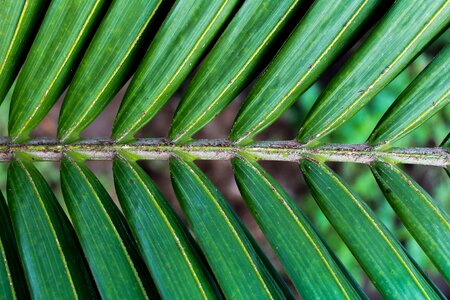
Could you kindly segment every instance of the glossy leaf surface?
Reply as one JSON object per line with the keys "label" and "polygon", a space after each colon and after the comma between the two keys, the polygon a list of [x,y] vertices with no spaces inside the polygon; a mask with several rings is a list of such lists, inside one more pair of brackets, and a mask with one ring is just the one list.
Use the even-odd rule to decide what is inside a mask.
{"label": "glossy leaf surface", "polygon": [[318,78],[333,62],[349,43],[364,23],[369,18],[381,1],[358,0],[354,1],[341,0],[337,1],[317,0],[297,26],[294,31],[252,89],[239,112],[230,134],[230,138],[239,143],[247,143],[258,133],[278,119]]}
{"label": "glossy leaf surface", "polygon": [[450,217],[431,196],[412,179],[398,168],[392,165],[378,163],[372,164],[372,170],[386,198],[402,222],[433,262],[438,269],[444,276],[449,283],[450,281],[450,248]]}
{"label": "glossy leaf surface", "polygon": [[70,157],[65,157],[61,163],[61,181],[65,202],[84,252],[93,274],[102,297],[110,299],[147,299],[143,283],[149,292],[152,293],[151,279],[140,256],[137,252],[135,242],[123,216],[99,181],[84,164]]}
{"label": "glossy leaf surface", "polygon": [[11,101],[9,120],[8,126],[10,135],[14,141],[22,141],[26,139],[31,131],[47,114],[67,86],[77,62],[82,54],[86,43],[94,30],[108,1],[102,0],[57,0],[52,2],[20,72]]}
{"label": "glossy leaf surface", "polygon": [[181,85],[188,75],[194,68],[213,40],[240,2],[239,0],[185,0],[177,1],[155,37],[131,82],[125,95],[117,116],[113,130],[113,137],[122,143],[131,140],[134,134],[153,118]]}
{"label": "glossy leaf surface", "polygon": [[404,0],[395,2],[393,6],[377,25],[363,44],[327,86],[314,105],[303,123],[297,138],[301,142],[309,143],[329,133],[348,120],[363,107],[406,67],[433,39],[447,27],[450,22],[450,2],[446,0],[429,1],[425,0],[414,1]]}
{"label": "glossy leaf surface", "polygon": [[36,29],[44,14],[49,2],[48,0],[37,0],[33,1],[21,0],[11,0],[7,1],[3,1],[0,7],[0,98],[0,105],[5,97],[19,71],[28,50],[28,46],[34,37]]}
{"label": "glossy leaf surface", "polygon": [[176,111],[170,131],[169,136],[177,142],[189,141],[190,137],[208,123],[233,100],[249,81],[249,77],[260,63],[272,42],[289,18],[300,4],[301,0],[284,0],[280,1],[262,0],[252,0],[244,3],[209,54],[192,80]]}
{"label": "glossy leaf surface", "polygon": [[137,241],[146,263],[150,270],[160,293],[162,297],[169,299],[180,299],[188,295],[193,299],[207,298],[212,299],[220,295],[210,275],[201,261],[192,243],[192,238],[173,209],[152,180],[138,164],[119,155],[114,161],[114,179],[118,196],[126,218]]}
{"label": "glossy leaf surface", "polygon": [[252,299],[276,299],[283,298],[282,292],[251,245],[229,205],[217,189],[193,162],[177,159],[170,160],[172,182],[178,199],[196,237],[224,293],[227,298]]}
{"label": "glossy leaf surface", "polygon": [[422,124],[440,110],[446,107],[450,102],[450,46],[448,46],[426,67],[399,97],[391,106],[382,118],[367,141],[372,145],[385,144],[391,144],[402,137],[406,135]]}
{"label": "glossy leaf surface", "polygon": [[46,299],[60,299],[95,298],[97,293],[90,273],[73,229],[69,221],[50,188],[40,173],[30,162],[16,159],[10,165],[8,171],[8,180],[7,185],[8,189],[9,209],[21,259],[25,272],[31,296],[35,298]]}
{"label": "glossy leaf surface", "polygon": [[384,297],[393,298],[440,299],[434,290],[410,260],[399,243],[379,220],[366,204],[355,195],[345,183],[328,167],[322,164],[317,164],[308,160],[302,160],[301,167],[306,181],[318,205],[369,277],[374,285]]}
{"label": "glossy leaf surface", "polygon": [[64,141],[70,141],[78,138],[79,133],[89,125],[102,111],[124,84],[129,77],[133,67],[139,59],[139,53],[145,50],[140,48],[144,46],[150,30],[152,20],[163,0],[136,0],[132,1],[126,0],[114,1],[103,19],[82,60],[80,65],[75,74],[64,100],[60,115],[58,130],[58,136]]}
{"label": "glossy leaf surface", "polygon": [[[250,210],[275,251],[303,299],[331,298],[336,299],[359,299],[358,295],[334,261],[308,220],[299,209],[294,202],[275,180],[258,165],[245,159],[233,159],[233,166],[238,186]],[[321,282],[320,286],[316,282]]]}

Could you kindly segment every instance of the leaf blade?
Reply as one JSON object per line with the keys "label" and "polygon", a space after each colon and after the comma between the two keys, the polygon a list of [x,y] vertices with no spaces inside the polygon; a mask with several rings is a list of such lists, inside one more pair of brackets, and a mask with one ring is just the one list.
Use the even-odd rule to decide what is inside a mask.
{"label": "leaf blade", "polygon": [[265,0],[246,1],[237,13],[205,60],[191,82],[175,113],[169,135],[175,142],[187,142],[191,136],[202,128],[208,123],[233,100],[249,81],[248,76],[256,69],[268,47],[300,3],[300,0],[269,1]]}
{"label": "leaf blade", "polygon": [[12,85],[15,78],[19,72],[22,63],[26,54],[27,46],[31,41],[34,36],[34,32],[33,27],[37,26],[41,19],[48,5],[49,0],[27,1],[24,0],[20,1],[9,1],[0,5],[0,14],[2,17],[0,21],[0,82],[0,104],[1,104]]}
{"label": "leaf blade", "polygon": [[[197,64],[201,57],[232,13],[240,1],[232,0],[209,1],[205,0],[190,0],[188,1],[177,1],[158,32],[138,68],[134,77],[129,86],[122,102],[114,124],[112,136],[119,142],[126,142],[132,139],[134,134],[153,118],[180,86],[184,80]],[[172,49],[168,53],[167,49]]]}
{"label": "leaf blade", "polygon": [[139,58],[139,52],[145,44],[144,38],[148,38],[148,30],[155,14],[163,1],[159,0],[151,1],[114,1],[102,21],[87,49],[70,85],[62,106],[58,123],[58,137],[63,141],[72,141],[77,139],[79,135],[103,110],[129,78],[134,65]]}
{"label": "leaf blade", "polygon": [[[329,133],[345,122],[364,106],[420,53],[423,48],[448,25],[450,18],[450,5],[447,0],[433,1],[432,5],[427,1],[397,1],[375,28],[364,43],[328,85],[314,105],[304,121],[297,137],[298,142],[311,143]],[[385,49],[388,44],[389,50]]]}
{"label": "leaf blade", "polygon": [[[153,290],[152,286],[143,286],[152,283],[134,247],[134,242],[123,217],[97,178],[89,171],[85,165],[72,158],[64,157],[61,163],[61,177],[63,194],[68,211],[84,252],[93,274],[102,297],[117,299],[125,299],[129,297],[136,299],[147,299],[145,288],[151,294]],[[140,276],[148,280],[142,283]]]}
{"label": "leaf blade", "polygon": [[440,110],[450,103],[450,82],[448,78],[450,71],[450,46],[448,46],[426,67],[408,87],[396,100],[384,115],[373,131],[368,140],[369,144],[378,146],[386,144],[391,144],[409,133],[422,124]]}
{"label": "leaf blade", "polygon": [[251,298],[265,299],[282,298],[282,292],[271,277],[253,248],[225,200],[205,175],[191,162],[179,159],[171,159],[170,164],[172,181],[178,199],[196,237],[224,293],[226,298],[240,298],[244,299]]}
{"label": "leaf blade", "polygon": [[80,1],[63,0],[52,2],[20,72],[11,101],[9,120],[8,126],[10,135],[13,141],[20,142],[26,139],[31,131],[46,115],[68,84],[72,71],[96,23],[101,16],[102,11],[107,1],[103,0],[92,0]]}
{"label": "leaf blade", "polygon": [[146,262],[151,271],[162,297],[167,298],[179,299],[187,295],[193,298],[217,298],[218,291],[210,275],[201,262],[195,249],[191,243],[189,234],[170,205],[152,180],[137,164],[119,155],[113,162],[114,179],[119,199],[123,209],[134,235],[137,239]]}
{"label": "leaf blade", "polygon": [[446,212],[415,181],[395,166],[381,163],[374,163],[371,167],[373,173],[386,198],[404,224],[447,281],[450,282],[450,253],[447,252],[450,248],[450,218]]}
{"label": "leaf blade", "polygon": [[[336,264],[309,221],[297,207],[294,202],[274,179],[269,176],[260,166],[247,160],[241,158],[233,160],[233,167],[238,186],[250,210],[276,252],[294,284],[302,297],[314,299],[322,298],[345,299],[352,299],[359,298],[359,296],[340,269]],[[319,280],[321,285],[316,285]],[[303,249],[299,253],[297,249]]]}
{"label": "leaf blade", "polygon": [[238,143],[247,143],[253,137],[278,119],[298,98],[302,93],[306,91],[333,62],[340,54],[359,31],[361,27],[379,5],[380,1],[369,1],[365,0],[351,1],[328,1],[324,0],[315,2],[303,18],[252,89],[240,110],[233,125],[230,135],[230,139]]}
{"label": "leaf blade", "polygon": [[79,297],[96,298],[96,290],[79,245],[69,221],[59,205],[52,191],[38,170],[30,163],[24,160],[15,159],[11,163],[8,170],[8,179],[7,183],[8,189],[9,209],[16,238],[31,296],[37,298],[60,298],[75,299]]}
{"label": "leaf blade", "polygon": [[317,164],[308,160],[302,160],[301,167],[305,179],[316,201],[326,216],[382,295],[386,297],[409,297],[440,299],[434,290],[410,260],[398,242],[377,218],[367,205],[360,200],[336,174],[323,164]]}
{"label": "leaf blade", "polygon": [[0,295],[5,299],[25,299],[30,297],[24,273],[19,256],[17,245],[13,231],[11,220],[6,202],[1,191],[0,192],[0,260],[1,258],[0,267]]}

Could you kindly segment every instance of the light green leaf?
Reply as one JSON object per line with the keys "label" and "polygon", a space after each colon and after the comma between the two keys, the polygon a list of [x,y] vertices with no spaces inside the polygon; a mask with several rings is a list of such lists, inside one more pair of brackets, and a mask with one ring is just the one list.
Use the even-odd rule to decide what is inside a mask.
{"label": "light green leaf", "polygon": [[24,273],[21,264],[12,225],[6,202],[1,191],[0,192],[0,298],[5,299],[26,299],[30,297]]}
{"label": "light green leaf", "polygon": [[26,59],[18,78],[11,101],[9,120],[9,134],[14,142],[20,142],[26,139],[31,131],[47,114],[67,86],[78,60],[82,54],[86,43],[97,23],[98,19],[102,17],[102,11],[108,1],[102,0],[57,0],[52,2]]}
{"label": "light green leaf", "polygon": [[190,84],[176,111],[172,124],[169,135],[176,142],[187,142],[191,136],[202,128],[208,123],[232,101],[251,79],[251,75],[262,61],[264,55],[270,47],[271,43],[289,19],[301,2],[300,0],[284,0],[280,1],[264,0],[256,0],[252,1],[246,1],[237,13],[203,63]]}
{"label": "light green leaf", "polygon": [[132,1],[126,0],[118,0],[113,2],[89,46],[71,83],[61,109],[58,128],[58,137],[63,141],[72,141],[77,139],[79,135],[103,110],[128,79],[133,68],[139,59],[139,51],[143,52],[142,46],[146,44],[151,26],[151,21],[163,0],[136,0]]}
{"label": "light green leaf", "polygon": [[60,299],[95,298],[97,293],[93,280],[71,224],[44,178],[32,164],[24,160],[15,159],[11,163],[8,170],[8,179],[7,183],[9,207],[13,227],[31,295],[34,299]]}
{"label": "light green leaf", "polygon": [[155,37],[139,67],[124,97],[115,122],[112,135],[118,142],[125,142],[131,140],[134,134],[153,118],[181,85],[188,75],[195,67],[202,56],[240,2],[239,0],[179,0],[175,4]]}
{"label": "light green leaf", "polygon": [[337,232],[363,268],[375,286],[384,297],[395,299],[440,299],[433,288],[411,262],[399,243],[379,220],[366,204],[354,194],[344,182],[329,168],[323,164],[317,164],[308,160],[302,160],[301,166],[306,181],[317,203]]}
{"label": "light green leaf", "polygon": [[381,1],[358,0],[354,1],[340,0],[336,1],[318,0],[311,7],[251,91],[239,112],[230,134],[230,138],[238,143],[249,143],[252,138],[279,118],[318,78],[334,61],[359,31],[364,23],[370,17]]}
{"label": "light green leaf", "polygon": [[445,29],[450,22],[450,2],[446,0],[438,0],[434,1],[422,0],[413,1],[407,0],[397,1],[370,34],[367,39],[328,85],[314,105],[303,123],[297,138],[301,142],[310,143],[329,133],[344,123],[363,107],[406,67],[424,48],[429,43]]}
{"label": "light green leaf", "polygon": [[152,281],[138,252],[130,231],[123,216],[106,191],[92,172],[82,163],[68,156],[61,161],[61,183],[65,201],[75,229],[93,274],[102,297],[110,299],[147,299],[146,289],[149,295],[157,297]]}
{"label": "light green leaf", "polygon": [[220,294],[211,276],[201,261],[192,243],[192,238],[168,202],[148,175],[134,162],[119,155],[114,161],[113,167],[115,184],[118,196],[126,218],[137,241],[144,258],[162,297],[168,299],[182,299],[188,295],[192,299],[206,299],[220,298]]}
{"label": "light green leaf", "polygon": [[409,133],[422,124],[440,110],[450,103],[450,46],[448,46],[426,67],[390,107],[379,122],[369,138],[368,143],[372,145],[387,144],[391,144]]}
{"label": "light green leaf", "polygon": [[180,204],[205,255],[226,297],[232,299],[283,299],[283,293],[270,274],[253,248],[235,215],[226,201],[217,189],[193,162],[177,159],[171,159],[170,162],[172,182]]}
{"label": "light green leaf", "polygon": [[[274,179],[263,170],[258,164],[240,158],[233,160],[233,167],[238,186],[252,214],[265,234],[300,294],[305,299],[331,298],[336,299],[359,299],[359,296],[333,259],[308,220],[298,208],[294,202]],[[316,282],[321,282],[320,286]]]}
{"label": "light green leaf", "polygon": [[433,262],[450,284],[450,243],[450,217],[428,193],[421,188],[415,181],[395,166],[381,163],[374,163],[371,167],[376,179],[382,190],[386,198],[397,214],[402,222]]}
{"label": "light green leaf", "polygon": [[18,73],[28,50],[28,46],[33,38],[39,23],[41,20],[48,5],[49,1],[45,0],[25,1],[27,0],[11,0],[7,1],[3,1],[0,7],[0,98],[0,104],[1,104],[12,85]]}

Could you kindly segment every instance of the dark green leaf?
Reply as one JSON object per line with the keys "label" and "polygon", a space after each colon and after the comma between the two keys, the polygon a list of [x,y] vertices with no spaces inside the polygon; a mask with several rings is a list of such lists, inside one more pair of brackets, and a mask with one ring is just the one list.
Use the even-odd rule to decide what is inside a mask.
{"label": "dark green leaf", "polygon": [[148,175],[134,162],[119,155],[114,161],[114,180],[118,196],[126,218],[138,242],[140,249],[156,283],[161,296],[168,299],[181,299],[189,294],[189,298],[195,299],[206,298],[210,299],[215,298],[220,294],[210,275],[203,265],[191,242],[191,237],[168,202]]}
{"label": "dark green leaf", "polygon": [[272,42],[300,3],[300,0],[284,0],[280,1],[264,0],[256,0],[245,2],[231,22],[198,71],[192,81],[175,114],[169,136],[177,142],[187,142],[191,136],[202,128],[230,103],[251,79],[251,75],[261,61]]}
{"label": "dark green leaf", "polygon": [[19,71],[28,50],[28,45],[34,36],[35,30],[41,20],[50,0],[37,0],[33,1],[19,0],[11,0],[7,1],[3,1],[0,7],[0,89],[0,105],[5,97]]}
{"label": "dark green leaf", "polygon": [[340,0],[336,1],[318,0],[312,6],[255,85],[240,110],[230,134],[230,138],[238,143],[247,143],[258,133],[267,127],[280,117],[298,98],[302,93],[306,91],[331,64],[345,48],[381,1],[355,0],[357,1]]}
{"label": "dark green leaf", "polygon": [[368,139],[368,143],[372,145],[383,144],[391,144],[409,133],[422,124],[440,110],[444,108],[450,101],[450,46],[448,46],[425,68],[391,106],[382,118]]}
{"label": "dark green leaf", "polygon": [[5,299],[26,299],[30,298],[24,274],[20,260],[16,242],[8,209],[6,202],[1,191],[0,192],[0,298]]}
{"label": "dark green leaf", "polygon": [[328,85],[314,105],[304,122],[297,137],[298,141],[309,143],[329,133],[344,123],[363,107],[410,63],[424,48],[435,37],[446,28],[450,21],[450,2],[446,0],[437,0],[433,1],[423,0],[410,1],[404,0],[395,2],[393,6],[374,29],[363,44]]}
{"label": "dark green leaf", "polygon": [[131,75],[130,73],[138,58],[139,51],[148,37],[146,33],[152,23],[151,22],[162,0],[119,0],[113,2],[89,46],[71,83],[61,109],[58,130],[58,137],[65,141],[71,141],[77,139],[80,132],[86,128],[103,110]]}
{"label": "dark green leaf", "polygon": [[372,170],[376,179],[387,199],[405,226],[430,258],[446,279],[450,284],[450,218],[446,212],[418,184],[407,175],[395,166],[381,163],[373,163]]}
{"label": "dark green leaf", "polygon": [[9,209],[21,259],[32,297],[36,299],[71,299],[84,298],[88,299],[95,298],[97,293],[93,283],[93,280],[71,224],[44,178],[32,164],[24,160],[15,159],[11,162],[8,172],[8,193]]}
{"label": "dark green leaf", "polygon": [[138,253],[130,231],[121,213],[99,181],[85,165],[71,157],[64,157],[61,163],[61,179],[64,198],[75,229],[101,294],[103,298],[114,299],[147,299],[144,284],[149,296],[153,296],[153,289],[152,282],[143,262]]}
{"label": "dark green leaf", "polygon": [[[294,202],[274,179],[269,176],[260,166],[245,159],[234,159],[233,164],[235,176],[240,190],[250,210],[280,259],[291,279],[301,295],[305,299],[357,299],[359,296],[335,262],[313,228],[308,220],[298,208]],[[322,282],[318,286],[317,282]],[[298,249],[302,249],[301,253]]]}
{"label": "dark green leaf", "polygon": [[192,70],[234,10],[240,0],[185,0],[177,1],[156,36],[139,67],[126,93],[118,113],[114,126],[112,137],[121,142],[132,140],[134,134],[146,124],[164,105],[180,86],[185,79]]}
{"label": "dark green leaf", "polygon": [[171,159],[170,163],[172,180],[174,188],[181,206],[204,253],[226,297],[232,299],[276,299],[283,298],[282,292],[251,245],[246,235],[227,202],[211,182],[193,162],[177,159]]}
{"label": "dark green leaf", "polygon": [[409,259],[399,243],[379,220],[366,204],[353,193],[345,183],[329,168],[323,164],[317,164],[308,160],[301,161],[301,167],[307,183],[316,201],[330,222],[346,244],[381,294],[386,298],[399,299],[438,299],[439,297],[434,290]]}
{"label": "dark green leaf", "polygon": [[83,49],[98,20],[102,15],[102,10],[108,1],[102,0],[58,0],[52,2],[26,59],[18,78],[11,101],[9,120],[9,134],[15,142],[20,142],[27,138],[32,129],[44,118],[68,84],[77,61],[82,54]]}

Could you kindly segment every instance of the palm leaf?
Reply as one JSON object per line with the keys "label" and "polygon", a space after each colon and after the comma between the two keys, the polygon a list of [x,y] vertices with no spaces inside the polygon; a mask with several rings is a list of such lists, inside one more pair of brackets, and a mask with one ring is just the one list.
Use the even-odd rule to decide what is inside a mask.
{"label": "palm leaf", "polygon": [[9,206],[13,227],[31,295],[36,298],[60,298],[75,299],[79,297],[94,298],[97,292],[92,282],[92,276],[89,272],[78,242],[70,223],[45,180],[35,167],[29,161],[16,159],[10,164],[8,172],[8,192]]}
{"label": "palm leaf", "polygon": [[[0,105],[0,131],[9,128],[8,137],[0,137],[0,162],[8,162],[6,201],[0,193],[0,298],[58,298],[277,299],[312,298],[365,299],[375,297],[374,290],[359,285],[365,281],[348,261],[354,257],[384,299],[445,299],[446,286],[440,291],[442,281],[450,282],[449,219],[446,199],[448,182],[436,177],[441,173],[430,169],[425,188],[435,184],[430,196],[419,184],[426,182],[396,165],[409,164],[443,167],[449,172],[450,159],[448,125],[449,60],[448,31],[450,12],[449,0],[388,1],[378,0],[327,1],[273,0],[157,0],[145,1],[63,0],[7,1],[0,6]],[[229,193],[240,193],[257,224],[247,228],[241,215],[196,164],[197,160],[231,160],[237,186],[228,185]],[[260,159],[298,163],[317,205],[312,212],[306,196],[301,210],[285,189],[259,163]],[[375,182],[369,183],[370,172],[358,180],[354,187],[376,196],[381,209],[374,211],[328,166],[328,162],[354,162],[368,165],[387,201],[377,195]],[[242,92],[243,104],[236,116],[229,117],[234,105],[223,115],[227,121],[235,118],[227,139],[194,140],[196,134],[219,115]],[[181,208],[163,195],[168,190],[151,179],[138,160],[167,160],[173,188]],[[180,100],[166,138],[134,138],[167,105],[165,114]],[[81,139],[88,135],[93,121],[106,124],[100,115],[108,106],[114,111],[117,102],[110,103],[121,88],[125,92],[108,138]],[[300,130],[296,139],[285,141],[258,141],[257,135],[276,122],[298,123]],[[86,165],[87,160],[112,160],[116,193],[106,189],[113,184],[108,176],[105,186]],[[56,176],[50,172],[45,180],[32,161],[60,161],[61,203]],[[430,269],[421,252],[407,252],[416,241],[438,270]],[[363,144],[334,144],[327,141],[343,138],[365,140]],[[353,132],[339,130],[334,137],[321,139],[341,126],[358,123]],[[51,119],[58,114],[57,100],[64,97],[57,124]],[[33,137],[56,128],[56,137]],[[279,261],[266,249],[260,228]],[[311,96],[326,83],[315,104]],[[411,235],[400,225],[388,223],[398,217]],[[342,241],[352,254],[341,252]],[[219,132],[212,125],[204,132]],[[339,236],[328,233],[330,224]],[[270,129],[263,134],[277,137]],[[0,182],[5,176],[0,164]],[[352,118],[363,107],[367,111]],[[302,101],[289,110],[300,96]],[[159,169],[164,163],[150,165]],[[377,95],[377,103],[368,104]],[[395,145],[403,137],[401,148]]]}
{"label": "palm leaf", "polygon": [[297,138],[301,142],[310,142],[329,133],[341,125],[359,110],[397,75],[442,31],[447,27],[450,21],[450,4],[446,0],[429,2],[425,1],[397,1],[372,32],[364,43],[329,84],[315,103],[304,122]]}

